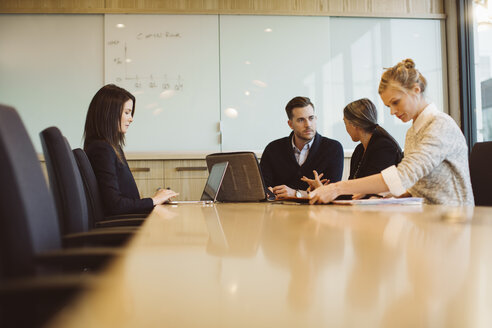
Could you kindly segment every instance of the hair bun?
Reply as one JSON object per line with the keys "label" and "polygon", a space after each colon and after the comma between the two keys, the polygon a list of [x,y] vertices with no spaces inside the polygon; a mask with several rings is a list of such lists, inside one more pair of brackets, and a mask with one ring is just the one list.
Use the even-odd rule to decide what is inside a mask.
{"label": "hair bun", "polygon": [[415,64],[413,60],[409,58],[408,58],[404,60],[403,59],[402,63],[405,67],[405,68],[409,69],[413,69],[415,68]]}
{"label": "hair bun", "polygon": [[401,88],[405,90],[413,90],[415,83],[419,84],[421,93],[425,92],[427,82],[423,75],[415,68],[415,63],[412,59],[408,58],[398,62],[395,66],[386,69],[382,75],[378,91],[380,95],[387,87],[391,85],[397,88]]}

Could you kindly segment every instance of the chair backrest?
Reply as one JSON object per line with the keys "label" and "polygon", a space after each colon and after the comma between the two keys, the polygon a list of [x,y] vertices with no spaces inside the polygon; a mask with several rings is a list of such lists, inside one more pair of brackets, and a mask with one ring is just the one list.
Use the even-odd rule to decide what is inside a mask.
{"label": "chair backrest", "polygon": [[229,164],[218,195],[217,200],[222,201],[245,202],[266,200],[266,195],[265,186],[256,155],[252,152],[230,152],[226,153],[216,153],[205,156],[209,172],[214,164],[222,162],[229,162]]}
{"label": "chair backrest", "polygon": [[88,211],[88,207],[82,180],[81,176],[74,157],[69,145],[65,138],[57,127],[51,127],[41,131],[40,136],[48,173],[50,185],[55,201],[60,221],[61,230],[63,234],[82,232],[89,230]]}
{"label": "chair backrest", "polygon": [[0,105],[0,259],[0,279],[5,278],[24,276],[34,273],[34,254],[48,250],[61,248],[61,240],[54,202],[46,184],[36,152],[20,117],[13,108]]}
{"label": "chair backrest", "polygon": [[475,201],[475,205],[482,206],[492,206],[492,170],[490,167],[492,163],[492,141],[490,142],[481,142],[477,143],[473,146],[470,158],[470,174],[473,192]]}
{"label": "chair backrest", "polygon": [[72,150],[76,161],[83,181],[87,203],[88,203],[89,219],[90,227],[94,227],[96,222],[103,220],[104,214],[103,207],[98,185],[97,179],[94,172],[90,162],[84,150],[79,148]]}

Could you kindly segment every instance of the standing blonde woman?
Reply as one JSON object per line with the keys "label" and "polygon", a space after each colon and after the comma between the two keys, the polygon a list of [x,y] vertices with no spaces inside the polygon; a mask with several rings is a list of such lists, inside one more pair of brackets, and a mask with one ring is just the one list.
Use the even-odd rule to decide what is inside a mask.
{"label": "standing blonde woman", "polygon": [[397,166],[393,165],[376,174],[363,178],[339,182],[320,187],[310,194],[311,203],[329,203],[339,195],[350,194],[370,194],[390,191],[394,196],[406,196],[423,197],[427,204],[473,205],[474,203],[470,180],[468,162],[468,152],[464,136],[452,118],[438,110],[433,103],[428,103],[424,96],[427,83],[425,78],[415,67],[415,63],[410,59],[406,59],[385,71],[382,75],[378,91],[384,104],[390,108],[391,114],[396,116],[404,122],[412,121],[412,125],[407,132],[405,143],[405,156]]}

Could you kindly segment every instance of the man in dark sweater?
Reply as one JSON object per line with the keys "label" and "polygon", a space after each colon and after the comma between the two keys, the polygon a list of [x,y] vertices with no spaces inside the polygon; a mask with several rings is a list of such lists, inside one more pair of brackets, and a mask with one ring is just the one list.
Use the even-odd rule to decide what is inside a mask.
{"label": "man in dark sweater", "polygon": [[316,132],[316,117],[314,113],[314,106],[308,97],[295,97],[287,104],[285,109],[288,117],[288,125],[293,131],[289,136],[274,141],[268,144],[263,153],[260,164],[265,183],[274,193],[277,198],[294,197],[307,197],[308,183],[301,181],[302,177],[314,178],[313,169],[323,175],[322,179],[327,179],[331,182],[341,181],[343,167],[343,148],[338,141],[324,137]]}

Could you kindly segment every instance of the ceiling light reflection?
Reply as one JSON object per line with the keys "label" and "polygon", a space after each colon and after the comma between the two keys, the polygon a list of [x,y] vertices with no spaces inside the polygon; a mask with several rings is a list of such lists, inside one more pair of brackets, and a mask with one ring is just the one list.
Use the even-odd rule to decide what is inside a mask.
{"label": "ceiling light reflection", "polygon": [[226,108],[225,111],[224,110],[226,116],[233,119],[237,118],[238,114],[238,112],[235,108],[229,107],[230,108]]}
{"label": "ceiling light reflection", "polygon": [[264,88],[267,87],[267,83],[264,82],[259,80],[253,80],[252,83],[257,86],[260,87]]}
{"label": "ceiling light reflection", "polygon": [[234,283],[235,284],[231,284],[229,287],[229,291],[231,294],[235,294],[237,292],[238,286],[238,285]]}
{"label": "ceiling light reflection", "polygon": [[163,110],[162,108],[158,108],[154,110],[153,113],[154,116],[158,116]]}
{"label": "ceiling light reflection", "polygon": [[160,95],[161,100],[162,99],[166,99],[170,98],[175,95],[175,90],[167,90],[163,91]]}

